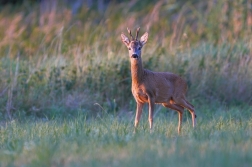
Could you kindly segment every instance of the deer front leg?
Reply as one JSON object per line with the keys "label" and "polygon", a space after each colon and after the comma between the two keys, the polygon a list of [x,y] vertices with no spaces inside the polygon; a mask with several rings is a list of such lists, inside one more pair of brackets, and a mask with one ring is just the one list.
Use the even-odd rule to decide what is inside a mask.
{"label": "deer front leg", "polygon": [[143,104],[138,102],[137,103],[137,107],[135,119],[134,130],[135,133],[136,131],[136,129],[138,125],[142,112]]}
{"label": "deer front leg", "polygon": [[181,130],[182,122],[183,112],[178,112],[179,119],[178,126],[178,134],[180,134]]}
{"label": "deer front leg", "polygon": [[148,99],[149,105],[149,126],[152,133],[153,123],[153,119],[154,107],[155,105],[154,100],[148,97],[149,101]]}

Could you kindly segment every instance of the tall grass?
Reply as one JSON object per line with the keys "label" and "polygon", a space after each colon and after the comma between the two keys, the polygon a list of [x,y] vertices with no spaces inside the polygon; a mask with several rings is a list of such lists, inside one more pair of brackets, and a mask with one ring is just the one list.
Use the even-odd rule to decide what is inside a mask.
{"label": "tall grass", "polygon": [[[76,15],[72,15],[70,10],[64,4],[60,4],[50,13],[39,12],[39,6],[35,4],[30,5],[26,3],[18,8],[13,13],[11,5],[0,12],[0,55],[1,59],[0,68],[0,103],[2,107],[0,108],[1,118],[6,118],[6,116],[35,115],[41,117],[53,117],[60,114],[68,116],[74,113],[81,112],[92,114],[101,111],[112,112],[133,111],[135,104],[130,91],[130,72],[127,52],[120,40],[120,32],[126,32],[126,26],[133,30],[141,25],[141,32],[148,31],[150,35],[149,40],[143,51],[144,67],[154,71],[170,71],[178,74],[187,80],[189,86],[188,99],[198,105],[211,102],[230,105],[235,104],[252,104],[252,73],[251,48],[252,44],[251,37],[251,1],[235,1],[222,0],[205,2],[199,1],[186,2],[180,1],[163,1],[143,3],[142,1],[123,2],[109,5],[106,11],[102,14],[94,9],[89,9],[84,6]],[[21,55],[19,61],[16,60],[17,55]],[[96,102],[102,107],[97,107]]]}

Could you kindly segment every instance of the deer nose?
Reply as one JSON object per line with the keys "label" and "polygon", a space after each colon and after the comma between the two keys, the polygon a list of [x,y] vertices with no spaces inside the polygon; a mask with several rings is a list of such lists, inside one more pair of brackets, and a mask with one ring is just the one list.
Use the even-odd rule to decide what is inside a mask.
{"label": "deer nose", "polygon": [[130,57],[134,58],[138,58],[138,55],[136,54],[132,54],[132,56]]}

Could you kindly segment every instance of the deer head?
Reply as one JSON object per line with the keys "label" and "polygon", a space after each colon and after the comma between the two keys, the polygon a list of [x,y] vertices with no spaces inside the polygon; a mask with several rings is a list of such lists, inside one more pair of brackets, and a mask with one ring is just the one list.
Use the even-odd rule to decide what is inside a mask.
{"label": "deer head", "polygon": [[127,28],[129,34],[131,38],[130,40],[126,35],[125,36],[122,32],[121,37],[122,42],[126,45],[129,51],[129,54],[130,58],[137,59],[141,57],[141,50],[145,43],[147,42],[148,38],[148,33],[146,32],[144,33],[140,39],[141,40],[138,40],[138,36],[140,28],[141,27],[139,27],[136,32],[136,34],[135,39],[132,35],[131,32],[132,31]]}

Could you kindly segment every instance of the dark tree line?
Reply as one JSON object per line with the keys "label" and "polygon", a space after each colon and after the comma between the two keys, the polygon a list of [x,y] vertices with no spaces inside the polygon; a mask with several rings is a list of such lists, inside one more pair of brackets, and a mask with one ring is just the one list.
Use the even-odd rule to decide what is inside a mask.
{"label": "dark tree line", "polygon": [[21,5],[24,3],[28,3],[32,4],[39,3],[41,6],[41,8],[59,3],[64,3],[71,7],[72,13],[75,14],[82,6],[86,6],[89,8],[94,7],[100,12],[106,11],[105,10],[109,3],[113,1],[114,2],[119,3],[125,0],[0,0],[0,7],[4,7],[6,5]]}

